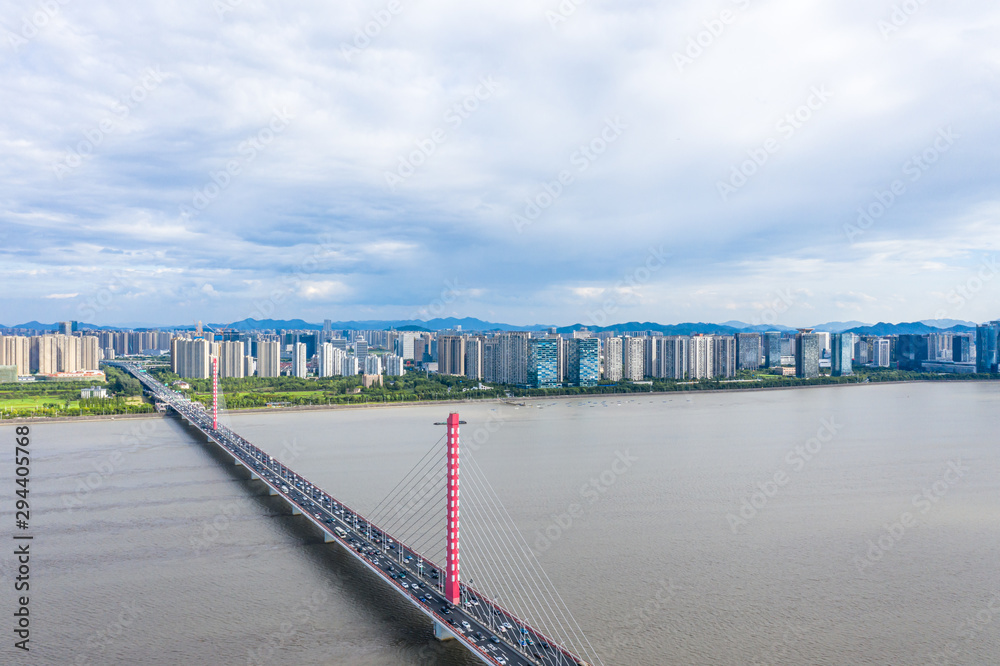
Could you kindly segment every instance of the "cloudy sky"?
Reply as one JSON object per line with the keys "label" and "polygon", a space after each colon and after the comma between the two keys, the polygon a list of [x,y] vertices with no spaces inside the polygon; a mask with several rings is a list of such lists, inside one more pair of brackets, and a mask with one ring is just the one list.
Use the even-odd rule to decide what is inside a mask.
{"label": "cloudy sky", "polygon": [[1000,246],[1000,6],[989,0],[799,0],[463,2],[450,0],[128,2],[51,0],[0,3],[0,287],[0,324],[75,319],[108,325],[226,322],[248,317],[357,319],[471,316],[514,324],[717,321],[733,320],[804,325],[836,320],[905,321],[934,318],[984,320],[1000,317],[997,251]]}

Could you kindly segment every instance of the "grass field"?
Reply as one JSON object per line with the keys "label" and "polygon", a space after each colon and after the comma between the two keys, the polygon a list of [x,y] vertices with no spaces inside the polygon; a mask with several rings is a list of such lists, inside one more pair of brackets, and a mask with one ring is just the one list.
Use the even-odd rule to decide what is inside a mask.
{"label": "grass field", "polygon": [[[42,407],[46,405],[56,405],[61,408],[65,406],[65,400],[57,397],[49,396],[32,396],[34,397],[10,398],[0,398],[0,409],[10,409]],[[79,399],[70,401],[70,408],[79,406]]]}

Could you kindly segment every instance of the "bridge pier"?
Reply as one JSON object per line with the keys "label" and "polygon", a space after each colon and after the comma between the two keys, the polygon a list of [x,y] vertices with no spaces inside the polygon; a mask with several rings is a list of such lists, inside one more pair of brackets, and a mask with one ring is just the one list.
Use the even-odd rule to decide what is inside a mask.
{"label": "bridge pier", "polygon": [[302,515],[302,511],[296,505],[292,505],[292,514],[293,516]]}
{"label": "bridge pier", "polygon": [[324,543],[328,543],[335,542],[338,540],[336,538],[325,530],[323,532],[324,539]]}
{"label": "bridge pier", "polygon": [[442,642],[450,640],[455,640],[454,634],[442,624],[434,620],[434,636],[437,640]]}

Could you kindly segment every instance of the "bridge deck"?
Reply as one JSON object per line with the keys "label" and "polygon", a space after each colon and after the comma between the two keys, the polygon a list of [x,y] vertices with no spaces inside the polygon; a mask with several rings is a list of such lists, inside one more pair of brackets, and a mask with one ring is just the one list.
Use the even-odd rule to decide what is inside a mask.
{"label": "bridge deck", "polygon": [[147,391],[182,417],[254,474],[259,479],[321,529],[328,541],[336,541],[354,557],[484,662],[501,666],[579,666],[583,661],[510,612],[470,586],[462,584],[462,607],[447,604],[443,594],[443,568],[430,562],[355,511],[231,430],[222,426],[213,430],[211,416],[200,404],[192,402],[172,391],[133,364],[112,362],[138,378]]}

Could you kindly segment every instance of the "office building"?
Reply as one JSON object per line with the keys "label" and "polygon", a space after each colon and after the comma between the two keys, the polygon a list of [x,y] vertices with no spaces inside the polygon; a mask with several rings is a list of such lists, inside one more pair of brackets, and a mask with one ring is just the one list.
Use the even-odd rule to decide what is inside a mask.
{"label": "office building", "polygon": [[1000,337],[1000,322],[995,321],[985,324],[976,327],[976,373],[998,373],[998,337]]}
{"label": "office building", "polygon": [[891,366],[891,354],[892,350],[891,343],[891,339],[882,337],[873,339],[870,344],[871,353],[870,362],[873,367],[883,367],[887,368]]}
{"label": "office building", "polygon": [[834,333],[831,337],[831,370],[832,376],[849,376],[853,374],[852,363],[852,358],[854,349],[853,338],[853,334],[847,333]]}
{"label": "office building", "polygon": [[415,351],[414,344],[416,337],[415,333],[405,332],[397,334],[394,344],[394,349],[396,354],[405,360],[409,359],[422,360],[422,359],[415,359]]}
{"label": "office building", "polygon": [[530,388],[553,388],[559,386],[558,375],[558,339],[554,337],[539,338],[529,340],[528,349],[527,383]]}
{"label": "office building", "polygon": [[918,334],[900,334],[897,339],[897,354],[898,368],[902,370],[918,372],[922,371],[922,366],[923,362],[930,360],[928,356],[928,340],[927,336]]}
{"label": "office building", "polygon": [[568,343],[566,351],[568,356],[566,381],[571,385],[584,387],[595,386],[599,383],[600,375],[600,339],[592,337],[574,338],[565,341]]}
{"label": "office building", "polygon": [[952,342],[952,360],[957,363],[967,363],[973,361],[972,350],[972,341],[969,335],[954,335]]}
{"label": "office building", "polygon": [[736,336],[736,344],[737,366],[737,370],[759,370],[761,361],[761,345],[762,341],[760,333],[754,333],[738,333]]}
{"label": "office building", "polygon": [[764,333],[762,341],[764,367],[768,368],[781,367],[782,345],[782,337],[780,332],[774,332],[770,331]]}
{"label": "office building", "polygon": [[821,353],[820,336],[814,333],[812,329],[798,329],[795,340],[795,357],[796,377],[803,378],[815,378],[819,376],[819,361]]}

